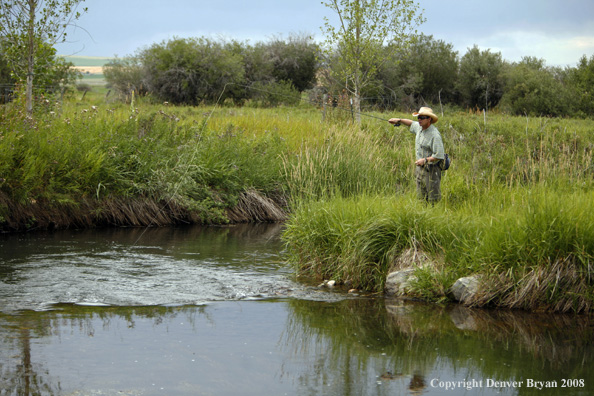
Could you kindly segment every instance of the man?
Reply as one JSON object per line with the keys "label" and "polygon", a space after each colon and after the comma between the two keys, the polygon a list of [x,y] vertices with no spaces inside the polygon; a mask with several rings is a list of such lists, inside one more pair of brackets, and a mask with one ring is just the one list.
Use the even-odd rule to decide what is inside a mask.
{"label": "man", "polygon": [[432,109],[427,107],[422,107],[412,115],[418,118],[418,122],[407,119],[391,118],[389,122],[396,125],[403,124],[410,127],[410,132],[415,134],[416,165],[415,174],[417,189],[418,198],[434,204],[441,199],[441,170],[440,163],[445,157],[445,152],[442,139],[438,129],[433,125],[438,121],[438,117],[434,114]]}

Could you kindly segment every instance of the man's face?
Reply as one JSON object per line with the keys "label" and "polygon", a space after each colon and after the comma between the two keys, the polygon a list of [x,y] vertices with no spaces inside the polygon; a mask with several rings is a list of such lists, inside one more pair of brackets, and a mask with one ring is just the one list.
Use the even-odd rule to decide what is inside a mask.
{"label": "man's face", "polygon": [[431,123],[431,118],[428,116],[419,115],[418,117],[418,121],[420,125],[423,129],[425,129],[429,127]]}

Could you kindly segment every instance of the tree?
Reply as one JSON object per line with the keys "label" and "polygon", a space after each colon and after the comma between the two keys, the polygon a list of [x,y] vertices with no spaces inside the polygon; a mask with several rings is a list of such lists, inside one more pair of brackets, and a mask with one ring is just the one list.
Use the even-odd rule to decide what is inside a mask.
{"label": "tree", "polygon": [[287,41],[276,39],[272,41],[267,45],[269,61],[272,65],[272,74],[276,81],[285,81],[291,83],[297,90],[301,92],[312,87],[315,80],[317,69],[318,46],[313,41],[311,37],[303,36],[291,35]]}
{"label": "tree", "polygon": [[578,105],[581,112],[592,115],[594,112],[594,54],[588,59],[584,54],[579,61],[577,67],[568,71],[569,77],[569,81],[579,103]]}
{"label": "tree", "polygon": [[160,44],[155,44],[139,53],[138,58],[143,67],[145,80],[148,90],[158,98],[176,104],[185,104],[196,105],[202,102],[208,102],[212,103],[228,98],[235,99],[239,92],[238,87],[244,83],[245,75],[242,58],[234,46],[229,46],[206,38],[184,39],[176,38]]}
{"label": "tree", "polygon": [[[82,15],[77,11],[78,5],[85,0],[1,0],[0,5],[0,36],[3,42],[4,55],[18,81],[26,81],[26,112],[31,115],[33,111],[33,103],[32,96],[35,72],[38,59],[49,59],[40,55],[50,47],[66,39],[66,29]],[[87,11],[86,7],[83,12]]]}
{"label": "tree", "polygon": [[384,86],[391,88],[393,100],[400,104],[415,108],[433,103],[453,101],[459,65],[457,52],[453,50],[453,45],[426,35],[422,34],[414,38],[414,44],[405,52],[400,52],[383,67],[379,72]]}
{"label": "tree", "polygon": [[129,56],[131,57],[117,58],[112,60],[103,66],[103,73],[106,80],[110,85],[114,89],[121,95],[127,97],[133,91],[138,95],[145,95],[148,93],[146,85],[144,82],[144,72],[143,67],[138,57],[134,56]]}
{"label": "tree", "polygon": [[506,74],[506,83],[505,92],[501,100],[501,104],[508,108],[512,114],[520,115],[525,114],[534,115],[559,116],[568,115],[573,99],[570,93],[554,68],[546,68],[544,60],[531,57],[524,57],[521,62],[510,66]]}
{"label": "tree", "polygon": [[473,48],[469,49],[460,62],[460,68],[458,80],[458,91],[461,97],[462,104],[468,107],[476,107],[486,109],[497,105],[503,94],[504,81],[503,74],[505,64],[501,57],[501,53],[491,53],[489,49],[482,51],[475,45]]}
{"label": "tree", "polygon": [[414,27],[424,22],[423,18],[417,14],[418,5],[411,0],[332,0],[322,4],[333,10],[339,17],[339,25],[335,28],[325,17],[326,53],[330,55],[336,53],[342,62],[342,66],[332,71],[337,80],[345,83],[345,88],[353,97],[353,107],[360,122],[360,94],[369,85],[375,82],[378,69],[391,56],[390,52],[400,50],[410,44],[410,34],[415,32]]}

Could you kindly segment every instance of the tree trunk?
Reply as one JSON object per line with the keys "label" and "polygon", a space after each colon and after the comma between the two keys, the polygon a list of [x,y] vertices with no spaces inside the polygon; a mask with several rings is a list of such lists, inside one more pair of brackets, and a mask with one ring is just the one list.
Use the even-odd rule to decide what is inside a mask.
{"label": "tree trunk", "polygon": [[35,18],[37,0],[29,0],[29,10],[28,33],[28,45],[27,68],[26,91],[26,111],[31,116],[33,112],[33,89],[34,67],[34,50],[35,40],[34,36]]}
{"label": "tree trunk", "polygon": [[361,122],[361,102],[359,90],[356,87],[355,93],[353,99],[353,110],[355,113],[355,120],[359,125]]}
{"label": "tree trunk", "polygon": [[360,77],[361,69],[360,71],[362,54],[361,53],[361,33],[360,29],[363,22],[360,1],[358,0],[357,3],[357,16],[355,37],[356,43],[356,67],[354,71],[354,91],[353,106],[355,113],[355,119],[357,124],[361,124],[361,120],[360,93],[361,92],[360,87],[361,82]]}

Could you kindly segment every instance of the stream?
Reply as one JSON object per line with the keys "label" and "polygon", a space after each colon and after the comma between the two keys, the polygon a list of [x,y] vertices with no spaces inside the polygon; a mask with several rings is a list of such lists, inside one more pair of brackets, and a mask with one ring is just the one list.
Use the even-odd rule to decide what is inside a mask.
{"label": "stream", "polygon": [[438,305],[318,287],[317,283],[296,278],[283,259],[282,224],[249,224],[224,227],[115,228],[0,235],[0,395],[452,395],[590,395],[594,390],[594,322],[589,315],[556,315],[497,310],[478,310],[455,305]]}

